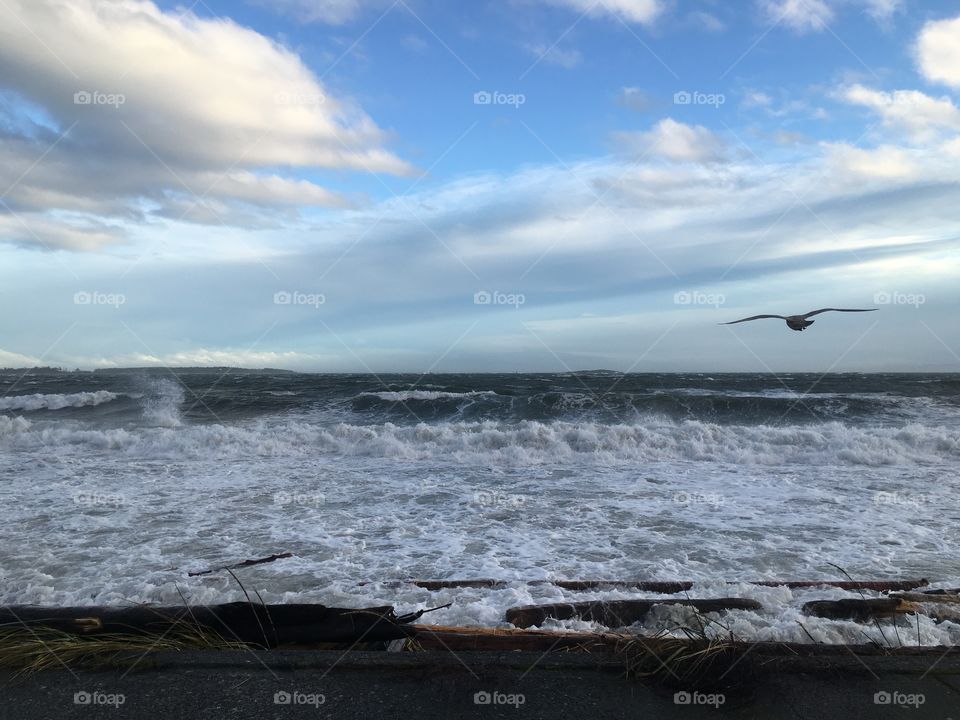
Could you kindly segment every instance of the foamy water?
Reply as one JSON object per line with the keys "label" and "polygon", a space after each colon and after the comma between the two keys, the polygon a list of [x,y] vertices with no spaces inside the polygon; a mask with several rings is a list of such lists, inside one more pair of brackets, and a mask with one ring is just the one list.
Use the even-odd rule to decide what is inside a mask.
{"label": "foamy water", "polygon": [[32,411],[44,409],[55,410],[71,407],[93,406],[114,400],[118,397],[117,394],[107,391],[102,390],[93,392],[84,392],[68,394],[42,394],[22,395],[0,398],[0,411]]}
{"label": "foamy water", "polygon": [[[693,596],[742,595],[760,600],[764,611],[732,613],[724,621],[746,638],[833,642],[863,640],[863,626],[801,617],[800,606],[808,599],[849,596],[840,590],[796,590],[725,583],[762,579],[842,579],[833,562],[858,579],[927,578],[945,587],[960,586],[957,557],[960,469],[956,379],[930,387],[909,378],[838,380],[814,398],[805,379],[774,385],[769,377],[653,377],[469,376],[391,379],[386,388],[370,377],[184,375],[185,384],[170,375],[100,374],[33,379],[6,394],[0,420],[0,497],[8,517],[0,532],[0,602],[82,604],[136,602],[179,603],[178,586],[196,603],[244,599],[229,577],[187,578],[185,572],[288,550],[296,557],[241,571],[244,584],[270,602],[310,601],[351,606],[393,604],[404,611],[451,602],[453,607],[429,616],[431,623],[501,625],[505,608],[518,604],[651,595],[622,591],[579,593],[524,581],[550,578],[694,580]],[[459,589],[433,593],[391,580],[487,577],[510,581],[503,589]],[[920,641],[930,644],[960,641],[960,626],[921,619]],[[684,611],[664,608],[647,619],[647,630],[669,627]]]}

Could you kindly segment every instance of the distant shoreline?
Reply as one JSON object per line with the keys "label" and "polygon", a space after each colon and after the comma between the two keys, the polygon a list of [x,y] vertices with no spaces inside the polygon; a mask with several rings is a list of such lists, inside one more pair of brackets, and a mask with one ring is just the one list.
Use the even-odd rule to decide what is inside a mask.
{"label": "distant shoreline", "polygon": [[829,372],[807,371],[636,371],[628,372],[604,369],[564,371],[551,370],[531,371],[485,371],[421,372],[412,370],[380,371],[305,371],[275,368],[249,368],[226,366],[196,366],[152,365],[128,367],[83,369],[71,369],[52,367],[0,367],[0,373],[13,373],[53,375],[84,374],[88,375],[114,373],[130,374],[137,373],[169,373],[173,371],[197,374],[220,374],[227,373],[253,375],[314,375],[337,376],[416,376],[538,376],[545,375],[568,376],[661,376],[666,375],[689,376],[734,376],[757,375],[792,376],[907,376],[960,375],[960,370],[858,371]]}

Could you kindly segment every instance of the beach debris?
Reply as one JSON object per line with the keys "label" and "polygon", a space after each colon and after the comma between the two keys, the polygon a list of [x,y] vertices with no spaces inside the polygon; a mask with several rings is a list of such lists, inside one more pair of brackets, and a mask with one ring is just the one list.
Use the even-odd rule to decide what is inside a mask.
{"label": "beach debris", "polygon": [[233,570],[246,567],[273,562],[277,560],[293,557],[292,552],[283,552],[252,560],[250,559],[228,566],[193,572],[188,572],[188,577],[193,577],[206,575],[225,570]]}
{"label": "beach debris", "polygon": [[693,607],[700,612],[710,612],[730,610],[760,610],[763,606],[755,600],[742,598],[714,598],[712,599],[660,599],[597,601],[587,602],[521,606],[510,608],[506,611],[505,620],[517,627],[524,628],[543,625],[546,620],[551,619],[559,620],[576,619],[595,622],[608,627],[626,627],[642,621],[655,605],[681,605]]}
{"label": "beach debris", "polygon": [[916,611],[932,618],[937,622],[948,620],[956,623],[960,622],[960,596],[955,589],[946,593],[936,592],[905,592],[891,593],[891,596],[913,605]]}
{"label": "beach debris", "polygon": [[929,592],[900,592],[890,593],[891,597],[896,597],[905,601],[923,603],[933,603],[960,604],[960,593],[955,590],[945,593],[933,591]]}
{"label": "beach debris", "polygon": [[424,609],[398,617],[396,622],[399,624],[409,624],[421,618],[424,614],[452,607],[452,603],[446,603],[446,604],[432,608]]}
{"label": "beach debris", "polygon": [[408,637],[411,632],[405,624],[419,617],[418,612],[398,618],[392,606],[357,609],[337,608],[314,604],[292,604],[266,605],[244,602],[236,602],[217,605],[162,607],[143,606],[125,607],[57,607],[17,606],[0,608],[0,625],[27,629],[46,628],[83,636],[100,635],[150,635],[161,636],[175,629],[198,630],[219,635],[228,640],[259,645],[271,648],[286,644],[371,642],[386,641]]}
{"label": "beach debris", "polygon": [[[568,590],[579,591],[613,589],[628,589],[665,594],[674,594],[691,590],[694,585],[694,581],[660,581],[600,580],[542,580],[520,581],[529,586],[552,585]],[[794,589],[821,587],[830,587],[853,591],[866,590],[878,592],[904,591],[913,590],[928,585],[927,579],[893,581],[813,580],[795,581],[764,580],[752,581],[728,581],[728,584],[748,584],[769,587],[786,587]],[[432,591],[462,588],[481,588],[498,589],[506,587],[512,581],[493,579],[460,579],[438,580],[411,579],[400,581],[388,581],[381,584],[386,587],[400,587],[404,585],[411,585]],[[365,582],[361,586],[372,584]]]}
{"label": "beach debris", "polygon": [[913,603],[904,602],[900,597],[884,597],[886,598],[863,599],[849,598],[834,600],[818,600],[805,603],[802,608],[804,614],[827,619],[838,619],[853,620],[861,622],[879,618],[892,617],[897,615],[916,612],[918,608]]}

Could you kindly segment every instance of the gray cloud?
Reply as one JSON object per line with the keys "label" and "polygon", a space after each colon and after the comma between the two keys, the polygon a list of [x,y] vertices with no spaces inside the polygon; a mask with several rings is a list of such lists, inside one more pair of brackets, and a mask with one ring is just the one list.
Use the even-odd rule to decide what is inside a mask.
{"label": "gray cloud", "polygon": [[[296,175],[312,168],[407,174],[412,168],[383,147],[388,135],[354,104],[332,96],[295,54],[263,36],[230,22],[162,12],[150,2],[108,3],[79,0],[64,14],[52,0],[11,0],[0,5],[0,24],[11,27],[24,23],[32,31],[8,34],[0,47],[0,85],[9,90],[0,97],[7,128],[0,136],[0,213],[16,213],[28,237],[45,246],[95,250],[107,241],[101,230],[87,232],[82,222],[73,223],[67,235],[49,232],[50,212],[79,213],[105,220],[145,220],[151,215],[217,222],[263,226],[276,207],[282,215],[300,207],[343,207],[351,201]],[[22,107],[42,108],[43,119]]]}

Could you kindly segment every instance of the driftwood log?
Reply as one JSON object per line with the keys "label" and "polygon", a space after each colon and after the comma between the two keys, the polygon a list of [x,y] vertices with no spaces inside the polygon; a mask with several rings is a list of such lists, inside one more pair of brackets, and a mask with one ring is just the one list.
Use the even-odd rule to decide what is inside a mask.
{"label": "driftwood log", "polygon": [[932,618],[938,622],[948,620],[956,623],[960,621],[960,595],[955,592],[945,593],[902,592],[890,595],[914,606],[916,611]]}
{"label": "driftwood log", "polygon": [[908,602],[929,603],[956,604],[960,604],[960,594],[953,593],[949,594],[945,593],[923,592],[898,592],[896,593],[891,593],[890,597],[895,597]]}
{"label": "driftwood log", "polygon": [[293,554],[289,552],[283,552],[261,558],[245,560],[232,565],[200,571],[188,572],[189,577],[201,576],[211,574],[221,570],[232,570],[261,564],[270,563],[280,559],[293,558]]}
{"label": "driftwood log", "polygon": [[55,607],[17,606],[0,608],[0,627],[49,628],[80,635],[117,634],[122,635],[162,635],[178,629],[199,629],[214,633],[227,640],[273,647],[286,644],[385,641],[407,637],[410,633],[402,621],[415,617],[397,618],[391,606],[356,609],[335,608],[312,604],[261,605],[243,602],[235,602],[222,605],[165,607]]}
{"label": "driftwood log", "polygon": [[829,619],[844,619],[858,621],[864,621],[880,618],[892,617],[901,614],[916,612],[918,608],[914,603],[904,602],[899,596],[873,599],[859,599],[851,598],[835,600],[821,600],[808,602],[804,604],[802,609],[804,614]]}
{"label": "driftwood log", "polygon": [[717,598],[715,599],[653,600],[621,600],[522,606],[511,608],[506,611],[506,621],[517,627],[524,628],[541,625],[548,619],[564,620],[569,619],[578,619],[594,622],[612,628],[624,627],[643,621],[652,608],[657,605],[681,605],[694,607],[701,612],[710,612],[736,609],[749,610],[759,610],[763,606],[755,600],[740,598]]}
{"label": "driftwood log", "polygon": [[[534,580],[524,583],[530,586],[545,585],[549,584],[569,590],[580,591],[603,589],[629,589],[666,594],[673,594],[692,590],[694,581],[643,581],[621,580]],[[831,587],[854,591],[867,590],[878,592],[903,591],[913,590],[928,585],[927,579],[895,581],[832,581],[826,580],[804,581],[749,581],[749,584],[770,587],[806,588],[821,587]],[[399,587],[406,584],[433,591],[460,588],[487,588],[494,589],[508,587],[509,581],[483,578],[479,579],[424,580],[389,581],[383,584],[389,587]],[[732,581],[727,584],[739,584]],[[359,583],[365,585],[371,583]]]}

